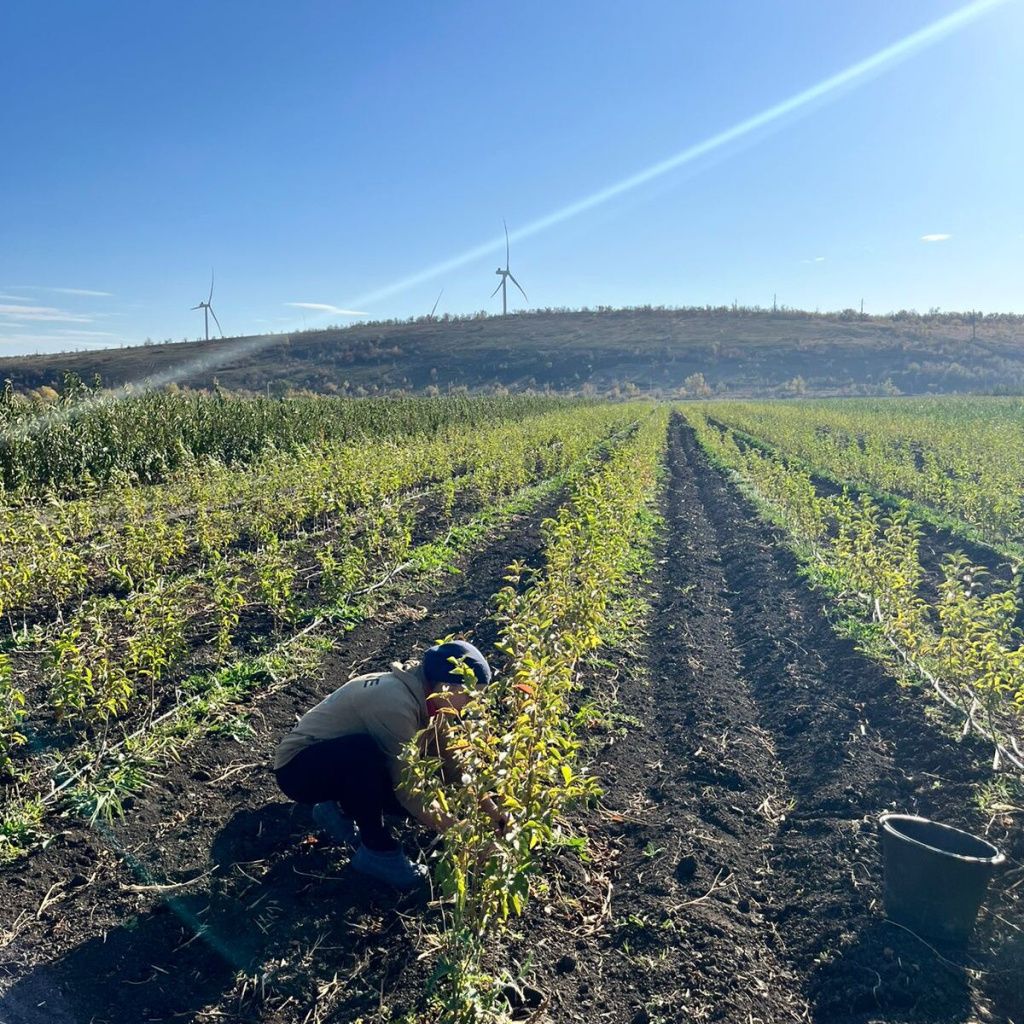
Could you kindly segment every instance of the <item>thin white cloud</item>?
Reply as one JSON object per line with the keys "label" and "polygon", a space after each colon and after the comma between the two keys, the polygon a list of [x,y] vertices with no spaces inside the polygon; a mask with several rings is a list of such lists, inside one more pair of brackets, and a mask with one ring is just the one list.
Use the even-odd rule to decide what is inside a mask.
{"label": "thin white cloud", "polygon": [[802,259],[800,262],[804,264],[808,264],[824,262],[827,258],[823,256],[818,256],[811,259]]}
{"label": "thin white cloud", "polygon": [[53,287],[45,290],[48,290],[63,294],[82,296],[103,297],[112,297],[113,293],[106,291],[76,288]]}
{"label": "thin white cloud", "polygon": [[921,241],[931,243],[942,242],[950,239],[953,235],[946,233],[932,233],[921,236]]}
{"label": "thin white cloud", "polygon": [[284,305],[295,308],[304,309],[318,312],[349,316],[368,316],[369,314],[365,312],[345,309],[329,304],[304,302],[286,302]]}
{"label": "thin white cloud", "polygon": [[24,290],[50,292],[69,295],[95,297],[112,297],[114,294],[107,291],[79,288],[60,287],[52,286],[28,285],[20,285],[8,286],[18,289]]}
{"label": "thin white cloud", "polygon": [[92,316],[72,313],[54,307],[4,304],[0,304],[0,318],[18,322],[51,322],[90,323],[94,321]]}
{"label": "thin white cloud", "polygon": [[16,295],[12,294],[0,293],[0,300],[18,303],[31,303],[33,300],[25,296]]}

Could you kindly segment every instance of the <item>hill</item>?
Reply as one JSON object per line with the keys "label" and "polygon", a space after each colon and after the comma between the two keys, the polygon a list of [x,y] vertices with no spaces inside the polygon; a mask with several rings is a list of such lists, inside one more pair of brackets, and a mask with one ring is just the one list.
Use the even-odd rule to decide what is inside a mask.
{"label": "hill", "polygon": [[742,396],[902,394],[1024,391],[1024,316],[981,316],[973,327],[970,314],[863,316],[851,310],[835,314],[719,308],[663,309],[642,308],[621,310],[541,311],[508,316],[445,317],[204,342],[165,343],[85,352],[0,359],[0,378],[9,378],[20,391],[59,383],[65,370],[89,379],[97,372],[108,386],[147,381],[205,388],[217,381],[226,388],[279,393],[289,388],[354,394],[415,393],[452,390],[552,390],[612,394],[640,391],[669,395],[708,393]]}

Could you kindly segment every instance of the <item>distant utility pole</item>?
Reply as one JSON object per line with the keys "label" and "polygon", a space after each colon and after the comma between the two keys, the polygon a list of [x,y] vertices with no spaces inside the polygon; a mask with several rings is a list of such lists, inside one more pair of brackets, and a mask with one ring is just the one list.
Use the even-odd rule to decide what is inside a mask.
{"label": "distant utility pole", "polygon": [[972,311],[971,321],[972,325],[972,341],[976,340],[976,311]]}
{"label": "distant utility pole", "polygon": [[777,294],[773,292],[773,313],[777,313]]}
{"label": "distant utility pole", "polygon": [[863,318],[864,312],[864,301],[863,297],[860,301],[860,314]]}

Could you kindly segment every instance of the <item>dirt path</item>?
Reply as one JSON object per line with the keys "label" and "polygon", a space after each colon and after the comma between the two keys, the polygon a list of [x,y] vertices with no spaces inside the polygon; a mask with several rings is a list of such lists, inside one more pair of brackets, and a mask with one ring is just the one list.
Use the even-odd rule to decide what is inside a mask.
{"label": "dirt path", "polygon": [[[501,588],[507,565],[514,560],[537,561],[541,547],[539,523],[558,503],[550,498],[534,514],[518,516],[494,532],[485,548],[465,558],[459,575],[445,577],[437,588],[409,593],[339,640],[322,673],[258,701],[253,734],[239,742],[226,734],[198,744],[156,781],[121,824],[103,834],[69,822],[70,834],[0,876],[0,897],[6,935],[0,935],[0,1020],[5,1024],[85,1024],[89,1022],[304,1020],[319,996],[321,1010],[337,1020],[352,1020],[378,1006],[381,984],[388,985],[413,955],[412,939],[394,896],[346,872],[347,853],[307,840],[311,827],[308,811],[285,802],[267,769],[274,744],[299,714],[351,675],[419,651],[448,633],[472,634],[485,647],[494,642],[495,626],[486,620],[491,595]],[[199,879],[166,892],[131,887]]]}
{"label": "dirt path", "polygon": [[[892,679],[833,632],[787,551],[736,491],[708,466],[689,429],[674,423],[665,510],[666,536],[652,584],[654,603],[644,674],[620,657],[622,709],[639,717],[643,726],[606,751],[594,768],[606,785],[605,804],[627,821],[603,820],[591,830],[595,850],[604,852],[612,878],[611,925],[600,936],[568,935],[535,919],[529,948],[553,951],[536,975],[553,1020],[776,1022],[807,1019],[821,1022],[1024,1020],[1020,978],[1021,948],[1004,929],[1002,957],[985,955],[993,930],[982,928],[972,965],[1002,972],[970,985],[964,972],[944,965],[922,943],[882,920],[875,820],[882,810],[899,807],[979,829],[971,787],[986,777],[984,749],[959,746],[925,716],[923,702],[901,692]],[[575,941],[570,961],[552,956]]]}

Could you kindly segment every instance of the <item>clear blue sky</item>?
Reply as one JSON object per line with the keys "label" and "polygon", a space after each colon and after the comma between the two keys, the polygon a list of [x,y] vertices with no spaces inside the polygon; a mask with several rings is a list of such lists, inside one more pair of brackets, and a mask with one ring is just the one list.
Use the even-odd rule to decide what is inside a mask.
{"label": "clear blue sky", "polygon": [[263,2],[4,2],[0,14],[0,354],[197,337],[211,265],[218,275],[213,305],[228,335],[354,322],[343,314],[292,305],[301,302],[400,317],[428,312],[442,286],[441,311],[501,310],[490,294],[503,246],[460,260],[469,251],[499,239],[504,216],[513,234],[512,267],[534,306],[739,303],[833,309],[864,303],[870,313],[908,307],[1024,311],[1024,0],[1011,0],[816,100],[546,227],[536,223],[750,119],[964,7],[945,0],[705,0],[479,3]]}

